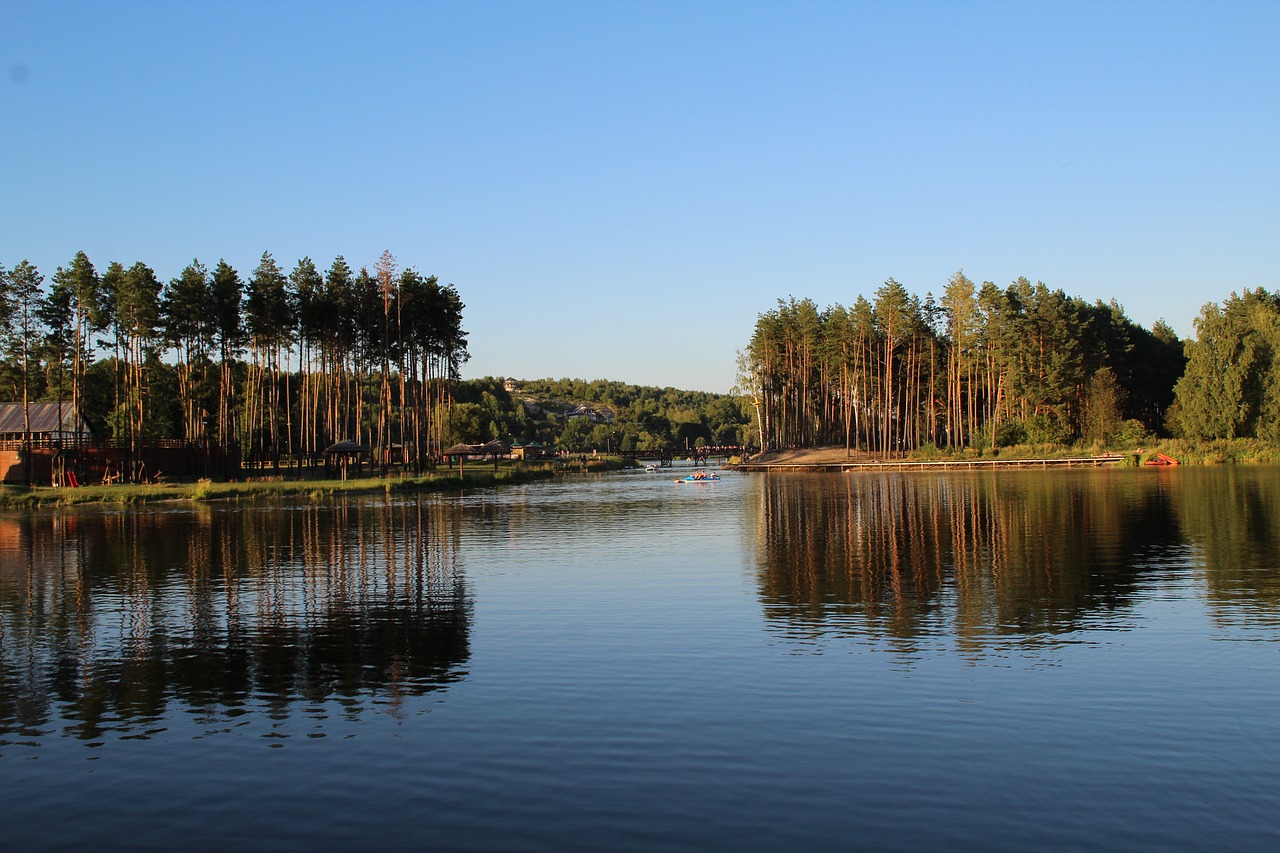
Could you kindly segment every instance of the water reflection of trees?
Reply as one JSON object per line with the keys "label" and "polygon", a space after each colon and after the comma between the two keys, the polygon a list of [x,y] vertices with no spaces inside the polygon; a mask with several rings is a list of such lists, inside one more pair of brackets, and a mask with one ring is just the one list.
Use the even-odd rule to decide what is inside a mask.
{"label": "water reflection of trees", "polygon": [[1202,569],[1211,615],[1222,624],[1256,629],[1280,627],[1280,467],[1229,467],[1209,469],[1191,469],[1168,473],[1168,484],[1182,529],[1193,550],[1196,565]]}
{"label": "water reflection of trees", "polygon": [[1166,493],[1141,472],[1115,472],[1115,477],[1088,472],[1015,472],[966,475],[872,474],[816,477],[774,476],[763,483],[759,520],[762,549],[761,594],[769,620],[793,639],[841,634],[884,640],[908,652],[921,637],[954,635],[961,647],[976,651],[994,643],[1037,644],[1129,605],[1151,555],[1180,541],[1177,521]]}
{"label": "water reflection of trees", "polygon": [[0,731],[38,731],[59,720],[87,739],[109,730],[142,733],[177,707],[217,719],[251,703],[284,717],[300,711],[325,714],[320,705],[336,700],[352,715],[370,701],[395,706],[401,699],[435,690],[460,678],[469,653],[470,599],[459,563],[452,506],[427,502],[382,505],[354,502],[315,507],[104,514],[39,515],[0,521]]}

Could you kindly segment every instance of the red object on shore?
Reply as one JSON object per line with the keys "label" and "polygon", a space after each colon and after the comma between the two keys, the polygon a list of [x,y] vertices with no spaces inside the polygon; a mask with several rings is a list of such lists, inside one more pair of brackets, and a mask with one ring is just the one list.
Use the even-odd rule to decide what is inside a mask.
{"label": "red object on shore", "polygon": [[1177,460],[1162,453],[1157,453],[1154,459],[1147,460],[1144,464],[1148,466],[1175,466],[1179,464]]}

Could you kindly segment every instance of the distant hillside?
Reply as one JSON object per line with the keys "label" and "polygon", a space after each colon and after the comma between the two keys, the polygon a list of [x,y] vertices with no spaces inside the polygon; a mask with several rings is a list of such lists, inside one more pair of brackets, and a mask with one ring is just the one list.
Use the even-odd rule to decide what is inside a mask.
{"label": "distant hillside", "polygon": [[532,441],[571,451],[598,450],[602,452],[639,449],[680,449],[708,445],[738,445],[748,443],[751,427],[750,414],[739,398],[712,393],[634,385],[608,380],[552,379],[504,379],[489,377],[455,384],[455,431],[462,440],[486,440],[497,438],[518,443]]}
{"label": "distant hillside", "polygon": [[699,391],[688,391],[669,387],[644,386],[603,379],[589,380],[564,378],[516,379],[518,393],[573,402],[606,404],[612,408],[624,408],[640,400],[659,400],[671,405],[706,405],[716,400],[727,399],[737,399],[732,396]]}

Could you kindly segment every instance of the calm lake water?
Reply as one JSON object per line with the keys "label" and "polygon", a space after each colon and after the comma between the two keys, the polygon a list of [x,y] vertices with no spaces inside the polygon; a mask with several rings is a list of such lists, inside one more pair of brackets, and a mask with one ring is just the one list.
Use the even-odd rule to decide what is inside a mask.
{"label": "calm lake water", "polygon": [[1186,469],[727,476],[721,483],[673,485],[670,475],[628,474],[459,495],[0,516],[0,840],[6,848],[374,848],[462,850],[1025,849],[1280,849],[1280,469]]}

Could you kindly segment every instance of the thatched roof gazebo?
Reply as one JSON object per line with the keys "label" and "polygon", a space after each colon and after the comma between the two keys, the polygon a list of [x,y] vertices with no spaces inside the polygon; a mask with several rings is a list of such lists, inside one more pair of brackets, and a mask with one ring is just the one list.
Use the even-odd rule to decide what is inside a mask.
{"label": "thatched roof gazebo", "polygon": [[363,452],[363,447],[352,440],[344,440],[335,443],[324,450],[326,476],[331,476],[331,471],[340,470],[341,478],[344,482],[347,478],[349,464],[354,458],[357,476],[361,475],[361,456]]}
{"label": "thatched roof gazebo", "polygon": [[510,446],[499,440],[495,439],[481,446],[478,452],[482,455],[491,456],[503,456],[508,455],[512,452]]}
{"label": "thatched roof gazebo", "polygon": [[453,460],[456,457],[459,462],[459,468],[460,474],[464,472],[465,468],[465,459],[469,456],[476,454],[476,446],[460,443],[452,446],[443,451],[442,454],[445,458],[448,465],[451,469]]}
{"label": "thatched roof gazebo", "polygon": [[491,457],[493,461],[495,472],[497,471],[499,458],[511,454],[511,447],[498,440],[494,440],[482,445],[456,444],[444,450],[443,454],[451,467],[452,459],[456,457],[459,461],[459,471],[463,474],[466,457]]}
{"label": "thatched roof gazebo", "polygon": [[495,439],[485,444],[480,447],[480,454],[492,457],[495,474],[498,469],[498,462],[500,457],[507,457],[511,455],[511,450],[510,446],[503,442]]}

